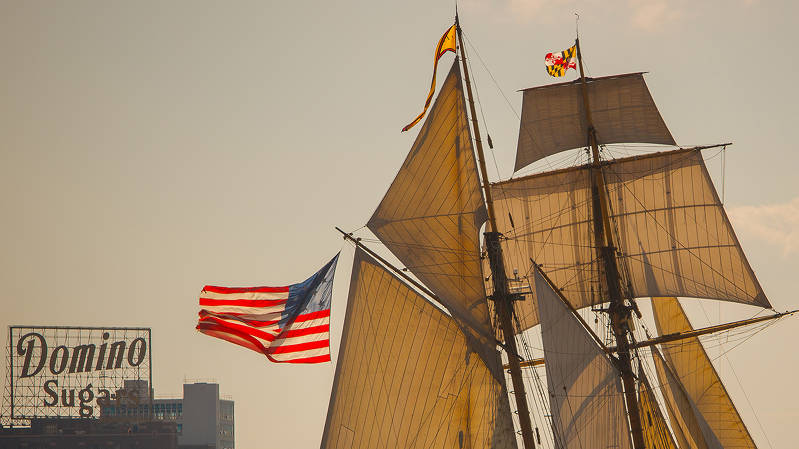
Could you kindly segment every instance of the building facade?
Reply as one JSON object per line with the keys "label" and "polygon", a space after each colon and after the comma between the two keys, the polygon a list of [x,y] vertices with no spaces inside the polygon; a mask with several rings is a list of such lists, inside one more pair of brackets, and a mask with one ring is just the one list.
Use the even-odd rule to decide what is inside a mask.
{"label": "building facade", "polygon": [[118,421],[110,422],[96,419],[78,418],[43,418],[31,420],[31,427],[0,428],[0,449],[36,449],[40,448],[55,449],[179,449],[175,422],[159,421],[124,422]]}
{"label": "building facade", "polygon": [[158,400],[159,404],[163,401],[163,405],[170,410],[177,409],[182,410],[182,416],[177,421],[180,429],[178,441],[181,446],[208,447],[212,445],[217,449],[234,449],[234,401],[220,399],[219,390],[219,385],[214,383],[194,383],[192,384],[184,384],[181,404],[175,400]]}
{"label": "building facade", "polygon": [[[219,385],[215,383],[192,383],[183,385],[183,398],[156,399],[152,400],[152,419],[156,421],[172,422],[176,424],[178,436],[178,444],[180,448],[225,449],[235,449],[234,401],[230,400],[220,399]],[[124,420],[149,419],[150,409],[148,404],[142,404],[142,401],[127,401],[127,403],[115,403],[103,407],[101,411],[101,419],[112,420]],[[141,392],[135,391],[143,389],[146,393],[146,385],[126,383],[127,395],[131,398],[142,397]]]}

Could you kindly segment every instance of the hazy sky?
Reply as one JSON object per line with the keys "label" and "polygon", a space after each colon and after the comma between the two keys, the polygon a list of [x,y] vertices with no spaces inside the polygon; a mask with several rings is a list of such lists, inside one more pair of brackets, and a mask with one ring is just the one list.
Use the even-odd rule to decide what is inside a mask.
{"label": "hazy sky", "polygon": [[[319,445],[335,365],[289,366],[270,364],[262,356],[195,332],[197,297],[203,285],[284,285],[303,280],[343,247],[334,298],[334,341],[340,335],[352,253],[332,227],[354,230],[363,226],[383,195],[416,135],[398,131],[419,112],[428,88],[434,42],[453,21],[454,1],[353,2],[61,1],[0,1],[0,166],[2,329],[13,324],[151,326],[153,342],[154,385],[157,396],[181,395],[183,379],[215,379],[236,402],[236,444],[239,449]],[[574,40],[574,11],[579,11],[582,49],[590,76],[649,70],[647,82],[667,124],[680,145],[735,142],[726,155],[726,174],[722,177],[722,158],[710,151],[708,166],[724,198],[742,244],[770,300],[779,311],[799,307],[794,281],[799,268],[799,154],[794,143],[799,95],[793,75],[798,68],[795,31],[799,10],[794,2],[757,0],[481,1],[460,2],[461,21],[469,41],[475,80],[499,170],[489,169],[493,180],[510,177],[518,130],[516,114],[521,104],[518,89],[551,82],[544,70],[543,54],[564,49]],[[799,354],[795,349],[799,318],[779,322],[715,361],[758,446],[780,448],[794,447],[799,398],[795,383]],[[757,309],[696,300],[688,307],[695,325],[752,316]],[[711,350],[714,357],[738,343]]]}

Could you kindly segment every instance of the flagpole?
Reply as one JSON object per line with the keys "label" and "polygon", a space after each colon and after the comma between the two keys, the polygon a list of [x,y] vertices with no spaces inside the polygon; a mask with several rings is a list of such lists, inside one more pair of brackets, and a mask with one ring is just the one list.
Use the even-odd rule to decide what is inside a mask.
{"label": "flagpole", "polygon": [[603,261],[609,305],[607,310],[618,350],[618,367],[621,375],[634,449],[644,449],[645,447],[638,400],[635,388],[635,380],[631,360],[631,346],[628,337],[631,308],[625,305],[620,286],[620,278],[613,239],[606,189],[603,176],[596,133],[592,119],[579,39],[579,35],[575,41],[577,57],[580,71],[581,88],[586,120],[588,127],[588,140],[592,153],[592,170],[594,175],[592,181],[592,196],[595,245],[599,252],[598,257]]}
{"label": "flagpole", "polygon": [[484,234],[494,291],[491,297],[495,304],[497,317],[503,334],[505,351],[507,351],[513,388],[521,429],[524,448],[529,449],[535,448],[530,412],[528,407],[516,343],[512,319],[514,296],[510,294],[500,242],[500,234],[497,227],[492,196],[490,189],[481,137],[475,108],[462,32],[456,13],[455,23],[458,40],[460,45],[461,59],[475,139],[475,143],[483,184],[488,214],[488,229]]}

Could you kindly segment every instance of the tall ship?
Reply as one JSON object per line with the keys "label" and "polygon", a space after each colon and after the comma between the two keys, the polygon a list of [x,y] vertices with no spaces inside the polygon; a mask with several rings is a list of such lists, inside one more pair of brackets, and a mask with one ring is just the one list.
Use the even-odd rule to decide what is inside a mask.
{"label": "tall ship", "polygon": [[[549,71],[560,76],[573,61],[579,79],[524,89],[515,171],[560,152],[583,164],[490,183],[461,30],[457,17],[454,26],[441,38],[435,57],[457,48],[455,59],[426,115],[408,155],[366,226],[379,241],[342,231],[344,238],[356,245],[347,308],[321,448],[442,448],[683,449],[756,448],[754,441],[699,337],[771,322],[794,312],[777,313],[764,293],[738,241],[706,167],[702,151],[729,146],[678,147],[650,93],[642,72],[592,78],[584,76],[579,39]],[[751,305],[755,318],[694,329],[677,297],[707,299]],[[657,144],[661,150],[624,158],[610,158],[607,144]],[[640,299],[650,299],[655,329],[646,328]],[[399,260],[399,267],[374,250],[381,243]],[[531,344],[530,333],[540,333],[541,346]]]}

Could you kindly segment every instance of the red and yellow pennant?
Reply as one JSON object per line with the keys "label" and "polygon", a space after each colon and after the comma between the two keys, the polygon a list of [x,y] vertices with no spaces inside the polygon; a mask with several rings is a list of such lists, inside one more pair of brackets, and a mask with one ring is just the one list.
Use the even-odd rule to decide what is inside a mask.
{"label": "red and yellow pennant", "polygon": [[439,40],[434,53],[434,68],[430,90],[425,103],[423,111],[409,124],[402,129],[403,132],[408,130],[414,126],[423,118],[427,111],[431,102],[435,90],[437,65],[440,58],[448,51],[456,52],[456,26],[452,25]]}

